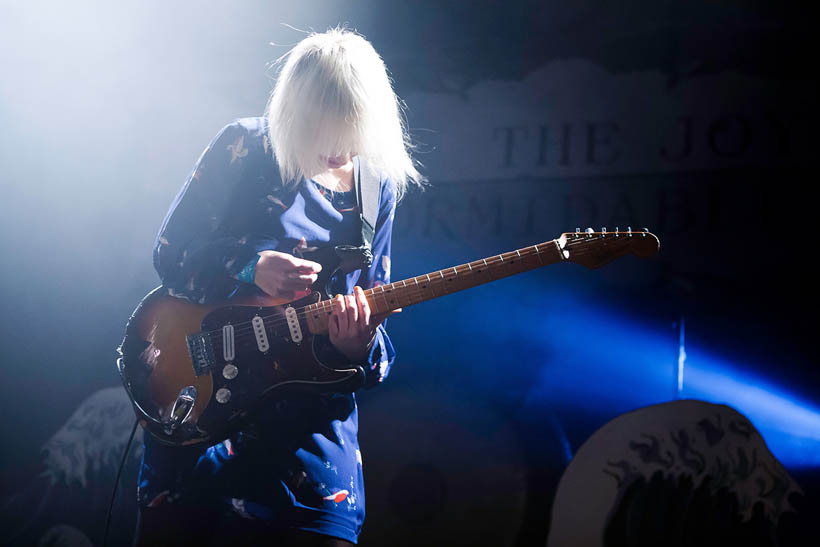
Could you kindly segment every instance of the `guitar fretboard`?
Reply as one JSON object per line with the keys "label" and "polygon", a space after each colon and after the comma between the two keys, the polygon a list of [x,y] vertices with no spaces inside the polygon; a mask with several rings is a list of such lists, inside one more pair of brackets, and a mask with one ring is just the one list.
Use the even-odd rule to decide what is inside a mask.
{"label": "guitar fretboard", "polygon": [[[565,256],[557,239],[490,257],[379,286],[364,291],[372,314],[385,314],[400,308],[405,308],[435,298],[478,286],[492,281],[565,260]],[[313,334],[327,333],[328,317],[334,306],[334,301],[330,299],[306,306],[304,310],[308,325]]]}

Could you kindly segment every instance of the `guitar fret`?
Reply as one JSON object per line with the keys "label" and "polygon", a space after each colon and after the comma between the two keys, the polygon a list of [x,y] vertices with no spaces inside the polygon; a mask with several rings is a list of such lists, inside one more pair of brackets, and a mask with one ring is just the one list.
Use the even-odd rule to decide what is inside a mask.
{"label": "guitar fret", "polygon": [[429,275],[430,274],[425,274],[425,277],[427,281],[427,285],[422,287],[422,290],[429,290],[433,298],[434,298],[438,295],[435,294],[434,288],[430,280]]}
{"label": "guitar fret", "polygon": [[526,264],[529,269],[537,267],[540,262],[538,255],[534,251],[533,247],[529,247],[522,249],[524,253],[522,257],[522,264]]}
{"label": "guitar fret", "polygon": [[492,269],[489,263],[488,265],[487,259],[482,259],[482,262],[488,275],[492,281],[493,279],[494,281],[495,277],[493,274]]}
{"label": "guitar fret", "polygon": [[475,262],[470,263],[471,268],[471,272],[473,272],[472,264],[476,264],[475,277],[477,279],[476,283],[479,284],[484,282],[482,281],[481,280],[481,275],[487,272],[486,271],[481,269],[482,264],[479,264],[478,261],[473,261]]}
{"label": "guitar fret", "polygon": [[397,301],[395,297],[395,292],[396,286],[394,282],[390,284],[382,287],[390,287],[382,290],[390,296],[385,298],[388,305],[388,309],[393,309],[401,306],[394,306],[393,304]]}
{"label": "guitar fret", "polygon": [[444,294],[449,294],[449,291],[446,284],[446,280],[444,276],[444,274],[442,270],[438,270],[436,273],[439,275],[439,279],[437,279],[437,282],[441,281],[440,282],[442,289],[444,292]]}
{"label": "guitar fret", "polygon": [[[410,291],[407,290],[407,280],[403,279],[401,281],[401,286],[399,292],[399,303],[404,306],[408,306],[413,303],[410,299],[411,296]],[[408,302],[405,304],[401,301]]]}
{"label": "guitar fret", "polygon": [[[401,290],[404,288],[404,279],[394,283],[393,296],[394,294],[395,301],[400,307],[406,304],[402,304],[402,298],[406,296],[405,291]],[[402,286],[398,285],[398,283],[402,283]]]}
{"label": "guitar fret", "polygon": [[534,247],[537,257],[538,256],[540,264],[542,265],[544,264],[543,259],[543,255],[542,257],[541,252],[538,248],[538,244],[535,244]]}
{"label": "guitar fret", "polygon": [[380,289],[380,294],[384,303],[384,308],[383,312],[385,313],[389,311],[391,309],[389,304],[385,295],[384,285],[381,285],[376,288]]}
{"label": "guitar fret", "polygon": [[[399,295],[398,293],[397,298],[400,304],[406,306],[412,304],[409,300],[409,295],[406,290],[400,290]],[[402,286],[400,289],[406,289],[406,284],[405,280],[401,280]],[[408,303],[406,304],[402,304],[402,298],[408,299]]]}
{"label": "guitar fret", "polygon": [[415,299],[415,303],[420,303],[425,300],[425,296],[419,289],[418,281],[415,276],[412,280],[414,284],[412,289]]}

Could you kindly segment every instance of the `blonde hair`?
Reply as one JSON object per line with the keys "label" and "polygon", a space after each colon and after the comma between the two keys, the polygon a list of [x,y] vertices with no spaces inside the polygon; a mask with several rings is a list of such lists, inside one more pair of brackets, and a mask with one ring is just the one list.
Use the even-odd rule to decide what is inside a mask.
{"label": "blonde hair", "polygon": [[412,146],[402,115],[401,104],[393,89],[383,61],[369,42],[359,34],[337,27],[324,33],[310,33],[278,61],[284,61],[266,109],[271,143],[285,184],[296,184],[303,176],[309,178],[328,169],[327,164],[322,162],[321,157],[338,157],[349,153],[363,157],[394,182],[399,200],[411,184],[421,184],[423,180],[410,155]]}

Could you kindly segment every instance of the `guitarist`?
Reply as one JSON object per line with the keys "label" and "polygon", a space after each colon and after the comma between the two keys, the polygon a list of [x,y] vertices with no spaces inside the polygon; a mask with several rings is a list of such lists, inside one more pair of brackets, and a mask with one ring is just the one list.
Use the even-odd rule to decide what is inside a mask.
{"label": "guitarist", "polygon": [[[362,243],[362,226],[354,181],[354,160],[379,172],[379,204],[370,267],[340,273],[329,281],[338,304],[330,319],[329,337],[317,341],[329,358],[348,364],[360,364],[367,371],[366,386],[374,386],[385,379],[396,356],[381,317],[372,316],[361,289],[389,282],[391,235],[396,204],[409,186],[423,182],[409,154],[408,136],[384,64],[369,42],[353,32],[336,29],[304,38],[286,56],[264,117],[239,119],[223,128],[208,146],[175,199],[160,229],[154,250],[154,264],[169,294],[204,304],[221,302],[238,295],[255,294],[290,300],[306,295],[323,272],[318,256],[337,245]],[[167,447],[146,434],[138,488],[140,515],[135,543],[139,545],[200,544],[355,545],[365,516],[362,464],[357,438],[358,415],[354,394],[333,394],[285,398],[259,414],[248,428],[212,447]]]}

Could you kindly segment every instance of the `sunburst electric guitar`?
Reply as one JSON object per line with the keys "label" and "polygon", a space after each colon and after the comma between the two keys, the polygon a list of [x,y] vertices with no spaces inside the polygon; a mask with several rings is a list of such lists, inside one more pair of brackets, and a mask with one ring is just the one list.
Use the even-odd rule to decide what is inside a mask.
{"label": "sunburst electric guitar", "polygon": [[[362,386],[365,374],[361,367],[323,362],[315,346],[316,336],[328,334],[328,318],[335,304],[317,289],[308,296],[291,302],[258,296],[234,299],[218,305],[201,305],[170,296],[159,287],[144,297],[129,320],[117,365],[123,382],[142,426],[164,444],[183,445],[220,441],[241,427],[255,410],[282,395],[296,391],[323,392],[351,392]],[[549,264],[572,262],[594,269],[628,253],[647,258],[659,252],[659,239],[647,231],[592,231],[565,233],[555,240],[380,286],[363,291],[373,314],[383,314]]]}

